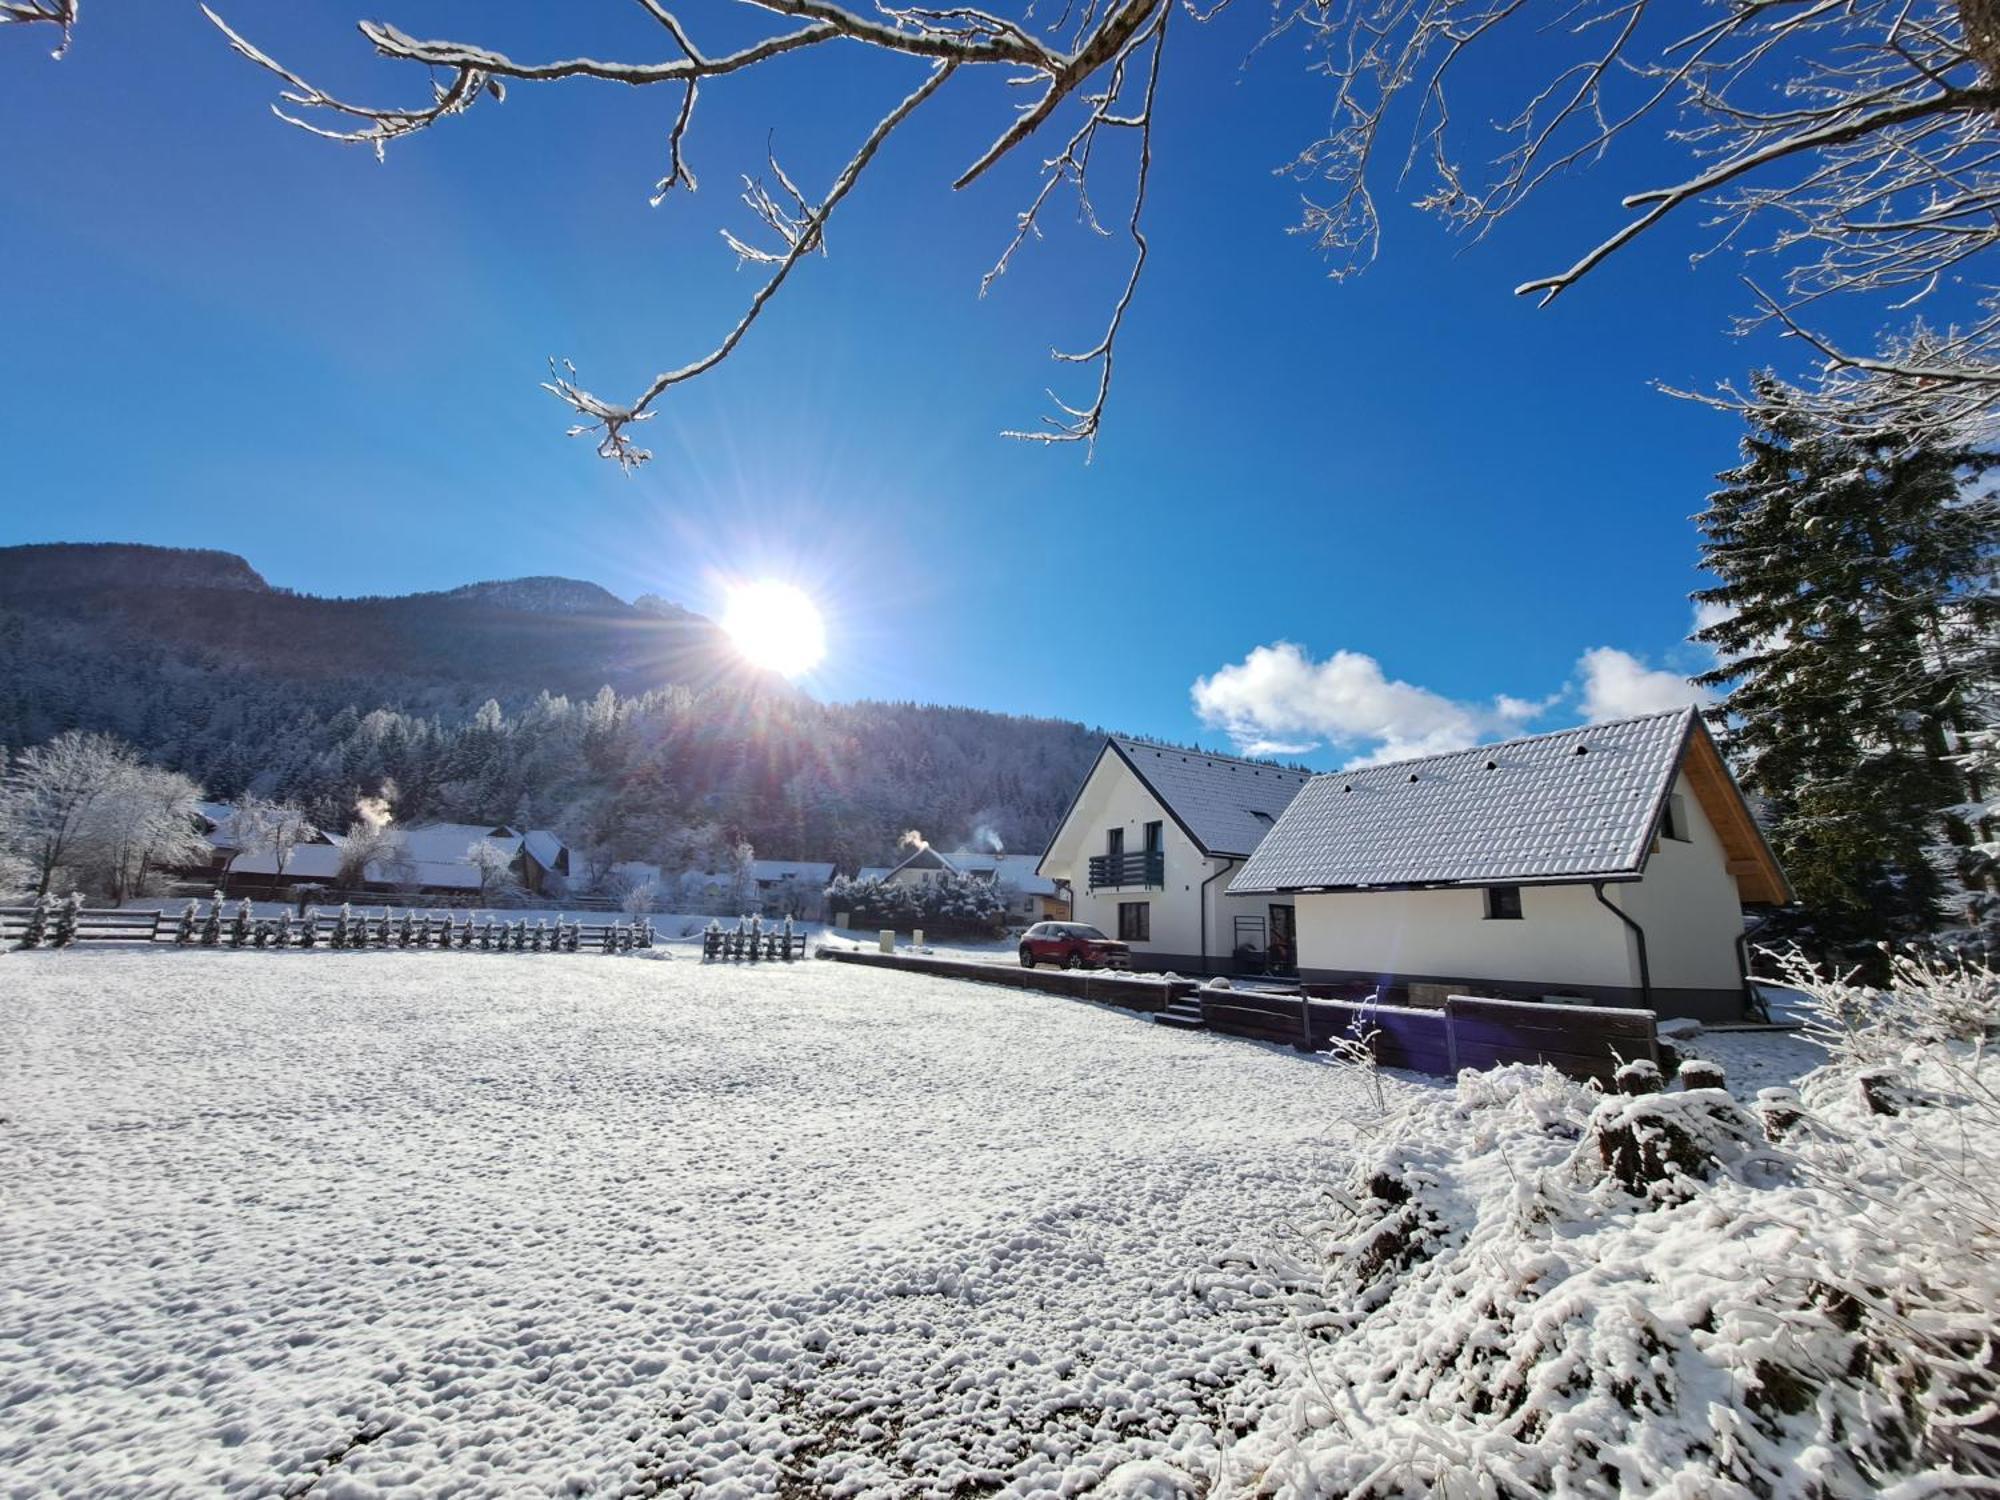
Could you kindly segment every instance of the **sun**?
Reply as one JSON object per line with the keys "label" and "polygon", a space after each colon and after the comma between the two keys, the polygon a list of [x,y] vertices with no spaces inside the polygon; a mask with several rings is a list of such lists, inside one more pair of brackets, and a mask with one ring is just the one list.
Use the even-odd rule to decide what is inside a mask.
{"label": "sun", "polygon": [[821,663],[826,651],[825,625],[819,609],[807,594],[795,585],[773,579],[732,585],[727,594],[722,624],[738,652],[751,664],[790,678],[802,675]]}

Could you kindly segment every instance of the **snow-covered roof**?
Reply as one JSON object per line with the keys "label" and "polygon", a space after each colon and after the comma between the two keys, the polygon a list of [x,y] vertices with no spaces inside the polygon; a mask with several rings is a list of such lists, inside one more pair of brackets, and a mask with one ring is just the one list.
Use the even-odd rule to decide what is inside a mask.
{"label": "snow-covered roof", "polygon": [[956,866],[943,853],[927,843],[919,843],[910,855],[888,870],[888,874],[892,875],[906,869],[929,870],[940,870],[951,873],[957,873]]}
{"label": "snow-covered roof", "polygon": [[1114,736],[1109,743],[1206,855],[1244,857],[1258,849],[1280,817],[1312,776],[1309,772]]}
{"label": "snow-covered roof", "polygon": [[1579,880],[1640,872],[1691,733],[1702,733],[1693,709],[1678,709],[1450,753],[1317,776],[1293,801],[1229,887],[1232,893]]}
{"label": "snow-covered roof", "polygon": [[567,848],[559,835],[549,829],[531,829],[523,837],[523,844],[530,856],[546,869],[557,870]]}
{"label": "snow-covered roof", "polygon": [[[331,879],[338,875],[341,851],[335,844],[302,844],[291,851],[284,867],[285,877],[307,879]],[[272,850],[264,849],[239,855],[230,865],[231,875],[275,875],[277,871],[277,856]]]}
{"label": "snow-covered roof", "polygon": [[[216,801],[199,801],[194,804],[195,811],[211,828],[214,832],[223,832],[234,817],[236,810],[235,804]],[[211,836],[212,843],[217,841]]]}
{"label": "snow-covered roof", "polygon": [[883,866],[864,866],[857,871],[856,879],[862,881],[882,881],[890,872],[891,867]]}
{"label": "snow-covered roof", "polygon": [[974,874],[991,873],[997,884],[1009,886],[1029,894],[1053,895],[1056,890],[1055,880],[1036,874],[1040,856],[1032,854],[995,854],[991,852],[957,850],[944,857],[961,873]]}
{"label": "snow-covered roof", "polygon": [[392,836],[407,858],[415,862],[464,863],[469,846],[478,841],[490,841],[511,855],[521,850],[522,837],[511,828],[498,824],[433,823],[424,825],[393,826]]}
{"label": "snow-covered roof", "polygon": [[753,878],[760,882],[792,880],[803,883],[817,883],[823,886],[833,878],[835,867],[832,861],[779,861],[758,859],[753,861]]}

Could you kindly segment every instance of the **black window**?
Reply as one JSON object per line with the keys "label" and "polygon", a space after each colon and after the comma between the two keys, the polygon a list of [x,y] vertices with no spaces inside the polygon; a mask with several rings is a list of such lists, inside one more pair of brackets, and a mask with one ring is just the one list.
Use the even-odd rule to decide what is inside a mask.
{"label": "black window", "polygon": [[1144,824],[1144,848],[1147,853],[1160,853],[1163,847],[1163,821],[1155,821]]}
{"label": "black window", "polygon": [[1520,920],[1523,916],[1522,898],[1520,886],[1492,886],[1486,889],[1486,918],[1492,920]]}
{"label": "black window", "polygon": [[1662,832],[1665,838],[1677,841],[1690,841],[1684,800],[1680,794],[1671,794],[1668,799],[1662,822]]}
{"label": "black window", "polygon": [[1124,902],[1119,904],[1119,939],[1126,941],[1150,941],[1150,902]]}
{"label": "black window", "polygon": [[1107,831],[1106,840],[1106,852],[1108,856],[1114,859],[1122,857],[1124,850],[1124,830],[1120,828],[1114,828]]}

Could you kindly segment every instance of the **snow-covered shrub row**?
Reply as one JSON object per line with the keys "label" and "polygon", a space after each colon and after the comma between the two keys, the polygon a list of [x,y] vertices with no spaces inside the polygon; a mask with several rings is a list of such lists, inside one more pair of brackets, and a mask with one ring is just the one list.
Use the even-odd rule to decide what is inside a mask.
{"label": "snow-covered shrub row", "polygon": [[848,912],[857,927],[920,928],[943,935],[960,934],[995,935],[1004,930],[1007,914],[1005,898],[992,883],[961,875],[940,874],[936,878],[914,882],[887,882],[838,876],[825,890],[826,909],[830,913]]}
{"label": "snow-covered shrub row", "polygon": [[1225,1491],[1346,1496],[1902,1496],[1995,1492],[2000,1460],[2000,1075],[1984,1048],[2000,1025],[2000,989],[1985,969],[1900,959],[1889,992],[1824,981],[1794,963],[1784,977],[1811,997],[1827,1061],[1792,1089],[1764,1089],[1747,1106],[1719,1087],[1608,1097],[1541,1067],[1461,1074],[1454,1094],[1419,1096],[1390,1118],[1285,1275],[1307,1307],[1290,1358],[1293,1396],[1227,1457]]}

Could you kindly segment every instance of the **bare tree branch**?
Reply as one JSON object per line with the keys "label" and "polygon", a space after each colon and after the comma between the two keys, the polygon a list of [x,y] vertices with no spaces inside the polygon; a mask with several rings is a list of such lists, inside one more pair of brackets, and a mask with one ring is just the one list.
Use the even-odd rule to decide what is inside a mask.
{"label": "bare tree branch", "polygon": [[553,361],[546,388],[587,420],[571,427],[571,436],[602,432],[596,451],[629,470],[649,460],[651,453],[632,444],[625,428],[651,418],[655,401],[671,386],[697,377],[727,358],[800,260],[822,243],[824,223],[895,129],[945,82],[957,64],[947,61],[936,64],[922,84],[877,124],[835,180],[824,199],[812,207],[772,161],[772,167],[793,205],[788,210],[757,183],[747,183],[745,198],[759,218],[787,244],[782,254],[755,250],[732,236],[724,236],[743,258],[775,265],[775,270],[755,294],[742,318],[713,350],[680,368],[659,374],[635,402],[623,407],[606,401],[575,385],[573,365],[566,365],[567,376],[556,373]]}
{"label": "bare tree branch", "polygon": [[[1134,171],[1134,263],[1103,340],[1090,351],[1054,354],[1062,362],[1100,362],[1100,393],[1089,408],[1067,408],[1058,433],[1034,432],[1037,441],[1094,438],[1108,389],[1112,350],[1146,256],[1138,218],[1150,165],[1150,127],[1164,17],[1174,0],[1118,0],[1100,19],[1095,0],[1079,15],[1073,46],[1057,46],[1005,17],[967,6],[880,5],[868,15],[829,0],[738,0],[745,6],[805,23],[720,55],[707,54],[665,0],[635,0],[667,36],[673,56],[631,61],[579,57],[525,62],[473,43],[418,39],[386,23],[363,22],[358,29],[380,56],[430,70],[428,98],[401,107],[364,104],[321,89],[253,44],[205,5],[204,10],[238,53],[282,81],[277,116],[311,134],[384,152],[389,144],[463,113],[484,98],[503,99],[507,84],[591,80],[637,87],[669,85],[680,93],[667,141],[667,169],[653,187],[655,205],[677,187],[697,187],[685,147],[705,83],[750,69],[776,57],[840,40],[932,61],[926,79],[876,126],[821,200],[812,203],[771,156],[766,179],[745,177],[743,198],[768,241],[756,244],[725,229],[723,239],[740,263],[772,268],[739,321],[708,354],[660,374],[631,402],[610,401],[578,386],[573,365],[553,362],[546,387],[580,416],[571,434],[597,434],[599,453],[630,469],[650,457],[629,436],[668,388],[707,372],[731,353],[806,254],[825,250],[824,223],[901,122],[961,66],[1002,65],[1036,93],[956,182],[961,187],[989,170],[1073,98],[1082,101],[1085,117],[1063,152],[1045,165],[1043,189],[1018,223],[1015,242],[982,284],[982,292],[1036,228],[1036,216],[1055,184],[1068,179],[1094,228],[1085,178],[1099,130],[1135,130],[1143,143]],[[1131,58],[1146,44],[1155,50],[1140,114],[1120,114],[1117,103]]]}
{"label": "bare tree branch", "polygon": [[0,25],[49,23],[59,29],[60,43],[51,55],[59,61],[69,48],[81,0],[0,0]]}
{"label": "bare tree branch", "polygon": [[[1623,197],[1631,216],[1559,271],[1524,281],[1516,290],[1549,302],[1682,209],[1705,204],[1716,239],[1708,252],[1770,257],[1780,266],[1776,288],[1743,327],[1774,321],[1819,353],[1827,372],[1868,373],[1867,363],[1805,333],[1800,311],[1831,296],[1874,296],[1892,310],[1909,310],[2000,245],[2000,8],[1990,0],[1708,0],[1708,15],[1691,25],[1685,7],[1639,0],[1282,0],[1272,33],[1304,32],[1335,87],[1332,129],[1292,162],[1294,172],[1333,184],[1335,197],[1307,204],[1302,228],[1333,258],[1336,277],[1361,269],[1379,250],[1378,180],[1429,176],[1418,204],[1474,238],[1485,235],[1561,172],[1598,165],[1621,136],[1656,116],[1667,139],[1687,149],[1693,166],[1683,179]],[[1499,88],[1529,78],[1523,102],[1494,126],[1497,148],[1477,170],[1460,164],[1469,133],[1455,125],[1450,100],[1464,87]],[[2000,348],[1972,330],[1944,335],[1958,353],[1932,376],[1967,381],[1977,402],[1994,397],[1993,382],[1975,373],[2000,359]],[[1408,148],[1393,168],[1377,163],[1389,130],[1408,130]],[[1481,58],[1488,68],[1476,86],[1458,78]]]}

